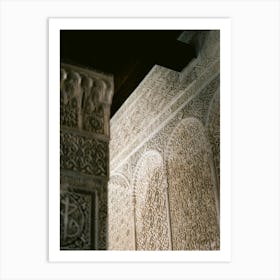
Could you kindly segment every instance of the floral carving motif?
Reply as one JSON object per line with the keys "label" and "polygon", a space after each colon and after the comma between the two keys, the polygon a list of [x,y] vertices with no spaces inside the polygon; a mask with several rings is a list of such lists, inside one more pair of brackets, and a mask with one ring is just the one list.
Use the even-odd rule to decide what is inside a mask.
{"label": "floral carving motif", "polygon": [[107,142],[88,137],[83,136],[70,132],[65,131],[61,131],[60,136],[60,168],[65,170],[76,171],[89,175],[100,176],[107,177],[108,153],[108,144]]}

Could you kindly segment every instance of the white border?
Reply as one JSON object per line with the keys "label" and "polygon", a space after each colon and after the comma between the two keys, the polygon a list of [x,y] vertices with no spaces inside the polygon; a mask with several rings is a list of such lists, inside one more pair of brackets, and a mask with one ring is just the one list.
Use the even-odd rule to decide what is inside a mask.
{"label": "white border", "polygon": [[[122,261],[127,262],[210,262],[227,262],[231,261],[231,71],[231,22],[229,18],[213,19],[161,18],[118,18],[68,19],[51,18],[49,21],[49,261],[54,262],[83,262],[87,261],[100,262]],[[59,157],[59,101],[60,65],[60,29],[161,29],[165,30],[170,29],[180,29],[184,30],[193,29],[219,29],[221,33],[221,151],[221,209],[220,213],[221,243],[221,251],[155,251],[151,252],[127,251],[60,251],[59,246],[60,225],[59,222],[59,200],[60,178],[59,172],[60,168]]]}

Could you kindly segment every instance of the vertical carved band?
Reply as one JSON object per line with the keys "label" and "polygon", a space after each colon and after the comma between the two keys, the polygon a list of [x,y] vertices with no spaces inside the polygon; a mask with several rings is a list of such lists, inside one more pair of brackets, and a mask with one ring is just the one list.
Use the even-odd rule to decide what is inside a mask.
{"label": "vertical carved band", "polygon": [[108,143],[109,139],[109,130],[110,108],[113,92],[113,77],[96,71],[92,71],[74,66],[62,64],[61,68],[60,87],[60,156],[61,182],[68,181],[71,183],[66,185],[61,183],[60,190],[60,248],[64,250],[78,250],[98,249],[102,250],[107,249],[107,190],[109,159]]}

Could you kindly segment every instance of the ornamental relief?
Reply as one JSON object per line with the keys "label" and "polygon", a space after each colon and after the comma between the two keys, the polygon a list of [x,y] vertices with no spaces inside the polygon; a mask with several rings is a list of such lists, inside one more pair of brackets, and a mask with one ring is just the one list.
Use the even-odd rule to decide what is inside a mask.
{"label": "ornamental relief", "polygon": [[66,170],[73,171],[77,171],[87,175],[99,176],[108,177],[107,167],[108,169],[108,143],[104,141],[76,134],[76,133],[64,131],[60,131],[60,168]]}
{"label": "ornamental relief", "polygon": [[108,250],[135,250],[134,231],[134,212],[133,203],[132,190],[128,181],[124,176],[119,174],[118,175],[114,174],[116,175],[112,175],[108,183],[108,226],[109,224],[108,233]]}
{"label": "ornamental relief", "polygon": [[[142,87],[139,86],[128,99],[130,102],[130,106],[124,104],[127,110],[122,114],[123,110],[121,108],[111,120],[111,131],[114,136],[111,140],[110,144],[111,148],[111,158],[113,158],[125,147],[131,145],[139,134],[143,132],[146,127],[150,125],[151,120],[155,119],[172,99],[176,96],[179,76],[179,72],[173,71],[156,65],[152,71],[150,71],[148,79],[146,81],[146,88],[141,91]],[[117,128],[121,127],[121,129]]]}
{"label": "ornamental relief", "polygon": [[72,192],[66,191],[61,191],[60,194],[60,248],[69,250],[81,249],[85,250],[87,249],[91,249],[91,210],[93,201],[91,195],[87,193]]}
{"label": "ornamental relief", "polygon": [[208,135],[208,138],[211,145],[213,156],[215,171],[217,179],[218,190],[218,194],[219,196],[220,184],[220,90],[218,89],[214,95],[210,104],[206,122],[206,127]]}
{"label": "ornamental relief", "polygon": [[78,128],[85,131],[103,134],[107,132],[104,129],[104,120],[106,112],[104,111],[105,106],[111,102],[110,98],[108,96],[108,91],[112,90],[108,86],[106,82],[99,78],[91,77],[84,73],[80,73],[76,71],[61,68],[60,115],[60,125],[74,128]]}
{"label": "ornamental relief", "polygon": [[79,93],[80,95],[79,89],[80,77],[78,73],[69,72],[68,76],[64,69],[61,69],[61,75],[60,98],[60,124],[64,126],[74,127],[78,127],[79,117],[78,118],[79,112]]}
{"label": "ornamental relief", "polygon": [[198,93],[189,101],[183,109],[184,116],[187,117],[195,117],[200,120],[204,124],[205,124],[209,108],[209,105],[213,97],[213,96],[219,87],[220,85],[220,77],[218,73],[199,93]]}
{"label": "ornamental relief", "polygon": [[[114,136],[110,142],[110,161],[111,167],[115,170],[121,161],[129,155],[133,149],[142,144],[144,139],[149,137],[152,134],[172,115],[181,108],[185,108],[186,113],[190,117],[194,113],[203,120],[208,109],[209,103],[219,83],[219,76],[216,74],[219,69],[219,62],[216,62],[204,71],[204,73],[187,89],[186,88],[175,91],[178,97],[174,103],[170,104],[170,107],[160,113],[157,118],[145,117],[149,124],[143,128],[140,126],[132,133],[137,133],[133,138],[130,134],[131,141],[124,145],[122,144],[123,139],[129,140],[126,135],[129,134],[130,128],[127,122],[127,128],[122,126],[122,129],[117,129],[120,127],[116,125],[117,120],[122,118],[119,116],[115,116],[111,121],[111,134]],[[130,122],[132,121],[128,112],[121,117],[126,117]],[[122,140],[118,145],[113,141],[119,141],[118,138]],[[155,90],[154,95],[161,94]],[[181,82],[177,84],[181,88]],[[202,100],[205,96],[206,100]],[[200,97],[201,94],[204,97]],[[195,110],[201,110],[198,112]]]}
{"label": "ornamental relief", "polygon": [[134,188],[135,204],[136,250],[171,250],[169,227],[167,192],[167,182],[164,170],[163,160],[160,154],[156,151],[147,151],[138,162],[133,183]]}
{"label": "ornamental relief", "polygon": [[215,197],[215,187],[210,165],[212,155],[210,146],[205,135],[204,127],[200,121],[194,118],[186,118],[179,123],[169,139],[165,154],[167,167],[169,203],[173,250],[219,250],[220,246],[218,218]]}
{"label": "ornamental relief", "polygon": [[98,250],[107,250],[108,248],[108,241],[107,243],[108,235],[108,208],[107,210],[108,202],[108,190],[107,186],[100,188],[100,189],[98,193],[98,207],[97,230],[97,246]]}

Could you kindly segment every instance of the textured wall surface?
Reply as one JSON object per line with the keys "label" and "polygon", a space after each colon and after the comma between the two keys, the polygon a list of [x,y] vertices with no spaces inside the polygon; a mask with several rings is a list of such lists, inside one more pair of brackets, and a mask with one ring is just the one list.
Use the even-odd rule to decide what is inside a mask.
{"label": "textured wall surface", "polygon": [[220,142],[220,81],[219,76],[220,68],[219,31],[186,32],[178,39],[184,42],[194,44],[197,51],[197,58],[190,62],[182,72],[178,72],[156,65],[152,69],[111,120],[110,163],[110,178],[108,186],[109,238],[109,250],[219,250],[220,246],[219,214]]}
{"label": "textured wall surface", "polygon": [[60,92],[60,249],[67,250],[76,250],[107,249],[107,183],[109,175],[109,126],[110,106],[113,93],[113,80],[112,76],[103,74],[95,71],[91,71],[70,65],[62,64],[61,69]]}

